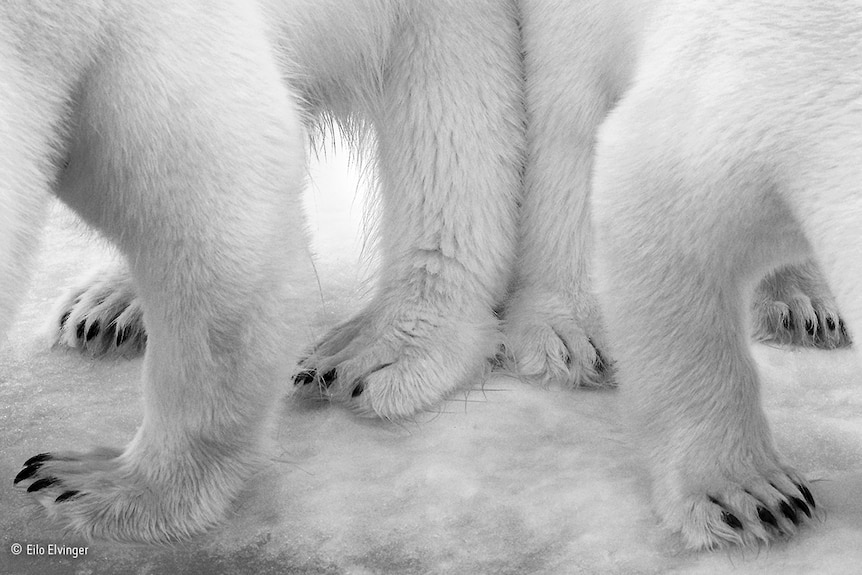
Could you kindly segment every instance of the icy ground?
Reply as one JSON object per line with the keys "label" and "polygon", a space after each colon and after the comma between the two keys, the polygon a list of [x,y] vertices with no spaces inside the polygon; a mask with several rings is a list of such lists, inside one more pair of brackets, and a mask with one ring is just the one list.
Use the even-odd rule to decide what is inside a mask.
{"label": "icy ground", "polygon": [[[218,530],[177,546],[157,548],[82,542],[54,528],[25,493],[12,487],[12,479],[26,458],[50,449],[84,449],[95,444],[120,445],[131,439],[140,417],[139,360],[94,361],[66,351],[47,349],[36,334],[62,288],[106,258],[103,248],[92,241],[63,209],[54,210],[33,284],[0,357],[0,574],[228,573],[355,574],[470,574],[811,573],[862,573],[862,389],[859,364],[851,352],[792,351],[758,346],[754,352],[766,375],[765,402],[780,449],[814,481],[814,495],[826,511],[825,521],[803,530],[793,541],[756,552],[688,553],[673,536],[658,530],[649,506],[645,474],[620,426],[616,393],[537,389],[500,375],[450,400],[437,412],[400,425],[360,420],[335,405],[296,402],[286,396],[279,404],[278,446],[270,465],[253,479],[228,522]],[[360,279],[368,273],[358,262],[362,202],[354,199],[355,188],[338,162],[316,169],[308,203],[322,292],[311,286],[308,305],[322,307],[312,333],[299,333],[284,348],[294,352],[351,312],[368,293]],[[77,558],[11,554],[13,544],[88,545],[87,556]]]}

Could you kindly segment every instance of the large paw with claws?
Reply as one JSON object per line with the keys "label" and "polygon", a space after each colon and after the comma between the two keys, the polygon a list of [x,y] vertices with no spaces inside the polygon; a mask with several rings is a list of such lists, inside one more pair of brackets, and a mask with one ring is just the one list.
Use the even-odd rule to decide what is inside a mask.
{"label": "large paw with claws", "polygon": [[90,538],[135,542],[162,542],[178,540],[203,531],[221,519],[240,483],[223,474],[219,482],[208,476],[206,467],[184,460],[166,462],[157,456],[148,458],[144,464],[137,463],[135,458],[114,449],[100,449],[87,453],[44,453],[28,459],[14,480],[15,484],[21,486],[42,505],[50,518],[79,535]]}
{"label": "large paw with claws", "polygon": [[303,395],[320,395],[345,404],[360,414],[391,419],[406,417],[434,407],[457,389],[477,382],[483,375],[498,348],[499,334],[495,319],[489,311],[487,316],[473,319],[464,314],[442,310],[388,307],[378,308],[372,306],[352,319],[331,330],[300,363],[294,382]]}

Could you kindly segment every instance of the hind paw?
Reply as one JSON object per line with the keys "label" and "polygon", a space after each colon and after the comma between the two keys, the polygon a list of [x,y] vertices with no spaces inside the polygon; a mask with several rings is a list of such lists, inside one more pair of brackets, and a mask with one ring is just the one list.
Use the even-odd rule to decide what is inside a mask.
{"label": "hind paw", "polygon": [[64,345],[94,356],[113,355],[132,356],[139,355],[145,348],[147,336],[143,321],[143,311],[133,280],[124,266],[115,266],[99,270],[68,291],[61,299],[52,315],[52,333],[55,344]]}

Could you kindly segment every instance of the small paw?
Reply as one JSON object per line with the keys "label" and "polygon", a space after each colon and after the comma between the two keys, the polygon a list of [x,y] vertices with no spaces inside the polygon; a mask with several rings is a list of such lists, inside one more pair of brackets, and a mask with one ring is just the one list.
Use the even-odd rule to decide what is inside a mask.
{"label": "small paw", "polygon": [[[44,453],[28,459],[14,480],[14,484],[26,488],[27,493],[39,502],[50,518],[79,535],[89,538],[134,542],[164,542],[182,539],[208,528],[220,519],[229,501],[222,493],[212,487],[220,484],[208,482],[206,476],[190,477],[192,462],[183,460],[172,467],[159,467],[154,458],[142,469],[118,450],[103,448],[87,453]],[[182,465],[190,465],[189,469],[182,469]]]}
{"label": "small paw", "polygon": [[753,309],[755,338],[761,341],[826,349],[832,349],[849,346],[851,341],[834,299],[815,266],[810,263],[780,269],[764,279],[756,291]]}
{"label": "small paw", "polygon": [[461,314],[436,311],[432,313],[416,310],[402,310],[397,318],[371,308],[330,331],[300,363],[294,382],[301,394],[321,396],[346,404],[360,414],[388,419],[403,418],[434,407],[458,388],[475,383],[482,378],[499,345],[499,334],[495,319],[489,313],[487,318],[470,321]]}
{"label": "small paw", "polygon": [[53,315],[51,329],[55,343],[80,350],[93,356],[118,355],[129,357],[139,355],[144,350],[147,338],[143,320],[143,311],[133,280],[123,266],[103,268],[71,289],[61,298]]}
{"label": "small paw", "polygon": [[514,301],[507,307],[504,328],[505,361],[507,368],[525,379],[542,384],[560,384],[572,387],[599,388],[613,385],[611,362],[601,351],[603,338],[600,327],[591,325],[593,337],[582,325],[591,323],[579,321],[571,311],[575,307],[562,304],[541,307],[538,303],[542,298],[536,297],[526,297]]}

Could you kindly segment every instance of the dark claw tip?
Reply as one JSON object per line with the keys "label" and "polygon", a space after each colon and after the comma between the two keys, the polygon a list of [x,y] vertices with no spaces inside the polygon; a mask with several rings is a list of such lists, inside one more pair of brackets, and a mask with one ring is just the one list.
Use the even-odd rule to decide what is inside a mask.
{"label": "dark claw tip", "polygon": [[785,501],[780,501],[779,507],[783,515],[796,525],[799,525],[799,520],[798,515],[794,509]]}
{"label": "dark claw tip", "polygon": [[334,368],[324,373],[322,377],[322,381],[325,387],[330,387],[333,382],[337,379],[337,370]]}
{"label": "dark claw tip", "polygon": [[815,324],[812,320],[808,319],[810,320],[806,320],[805,327],[806,331],[810,336],[814,336],[816,333],[816,326]]}
{"label": "dark claw tip", "polygon": [[99,321],[93,321],[90,326],[86,333],[86,341],[88,342],[95,338],[99,334],[100,330],[100,325]]}
{"label": "dark claw tip", "polygon": [[294,377],[294,385],[306,385],[311,383],[314,381],[316,373],[314,370],[304,370],[297,373]]}
{"label": "dark claw tip", "polygon": [[13,481],[13,484],[17,484],[22,481],[31,477],[35,474],[42,465],[41,463],[37,462],[37,463],[27,466],[18,473]]}
{"label": "dark claw tip", "polygon": [[59,482],[59,479],[52,477],[46,477],[36,481],[27,488],[27,493],[32,493],[53,485]]}
{"label": "dark claw tip", "polygon": [[63,330],[71,314],[71,311],[67,311],[61,316],[59,326],[61,330]]}
{"label": "dark claw tip", "polygon": [[796,484],[796,486],[799,491],[803,496],[808,504],[811,508],[816,508],[815,502],[813,497],[809,489],[804,485],[800,484]]}
{"label": "dark claw tip", "polygon": [[116,331],[115,338],[115,346],[119,348],[128,340],[129,336],[129,328],[125,327]]}
{"label": "dark claw tip", "polygon": [[780,529],[777,520],[771,511],[766,508],[758,506],[757,510],[758,516],[763,523],[767,524],[776,529]]}
{"label": "dark claw tip", "polygon": [[30,466],[36,463],[40,463],[49,460],[53,458],[53,455],[49,453],[43,453],[32,457],[25,461],[24,466]]}
{"label": "dark claw tip", "polygon": [[811,513],[809,508],[803,500],[796,497],[791,497],[792,500],[797,509],[801,510],[807,517],[811,518]]}
{"label": "dark claw tip", "polygon": [[601,352],[595,345],[591,339],[588,341],[593,348],[595,352],[596,358],[594,362],[594,366],[597,372],[597,373],[601,374],[605,372],[607,367],[607,364]]}
{"label": "dark claw tip", "polygon": [[830,315],[826,318],[826,322],[828,329],[833,332],[836,328],[836,324],[834,320]]}
{"label": "dark claw tip", "polygon": [[742,530],[743,526],[739,519],[731,513],[726,511],[722,511],[721,517],[724,522],[732,528],[736,530]]}
{"label": "dark claw tip", "polygon": [[69,491],[65,492],[60,495],[55,499],[55,503],[60,503],[74,498],[80,495],[80,491],[75,490],[73,491]]}
{"label": "dark claw tip", "polygon": [[364,392],[364,387],[365,387],[363,382],[359,382],[354,388],[351,393],[351,397],[354,398],[358,397],[360,395]]}

